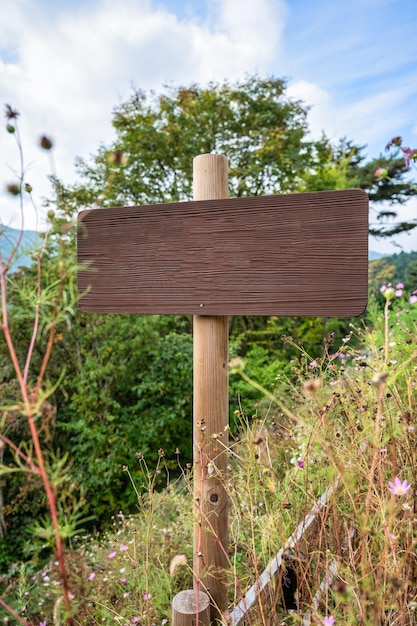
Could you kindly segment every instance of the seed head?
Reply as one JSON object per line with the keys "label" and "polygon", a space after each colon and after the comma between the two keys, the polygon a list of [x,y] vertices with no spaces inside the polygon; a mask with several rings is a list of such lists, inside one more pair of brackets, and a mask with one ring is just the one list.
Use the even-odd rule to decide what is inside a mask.
{"label": "seed head", "polygon": [[10,195],[17,196],[20,194],[21,190],[20,185],[13,183],[6,185],[6,190]]}
{"label": "seed head", "polygon": [[13,109],[10,105],[6,104],[5,107],[5,115],[8,120],[16,119],[20,116],[19,115],[18,111]]}
{"label": "seed head", "polygon": [[53,146],[53,143],[51,139],[45,135],[44,135],[40,137],[39,143],[40,147],[45,150],[51,150]]}
{"label": "seed head", "polygon": [[311,379],[303,383],[303,388],[304,394],[308,397],[313,396],[320,388],[322,384],[322,383],[321,379]]}

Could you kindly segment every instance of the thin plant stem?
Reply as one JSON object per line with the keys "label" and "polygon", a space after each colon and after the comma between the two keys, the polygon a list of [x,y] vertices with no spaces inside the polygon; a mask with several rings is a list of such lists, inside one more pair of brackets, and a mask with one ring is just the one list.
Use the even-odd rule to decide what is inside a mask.
{"label": "thin plant stem", "polygon": [[25,626],[31,626],[31,624],[22,618],[0,597],[0,605],[8,611],[19,623],[24,625]]}
{"label": "thin plant stem", "polygon": [[[60,533],[60,529],[55,494],[48,477],[45,465],[41,446],[35,421],[35,417],[27,383],[18,361],[16,350],[10,332],[8,318],[8,314],[6,284],[6,270],[2,270],[0,282],[1,286],[2,320],[1,328],[3,332],[14,369],[19,385],[34,449],[38,467],[38,471],[41,478],[47,500],[54,532],[56,550],[62,587],[64,605],[67,616],[66,623],[70,626],[74,623],[71,616],[71,605],[64,554],[63,542]],[[29,365],[25,365],[26,372]],[[38,376],[38,383],[41,381]]]}

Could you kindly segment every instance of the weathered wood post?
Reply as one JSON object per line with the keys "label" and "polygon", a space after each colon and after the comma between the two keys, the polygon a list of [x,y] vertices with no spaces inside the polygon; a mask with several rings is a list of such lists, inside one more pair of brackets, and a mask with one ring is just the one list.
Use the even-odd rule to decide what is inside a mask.
{"label": "weathered wood post", "polygon": [[210,597],[203,591],[197,592],[194,590],[184,590],[175,595],[172,602],[172,626],[210,626]]}
{"label": "weathered wood post", "polygon": [[[228,603],[227,592],[228,501],[224,483],[228,460],[227,453],[229,416],[228,411],[228,316],[204,315],[205,302],[200,302],[201,315],[193,315],[194,351],[194,399],[193,404],[194,472],[194,498],[197,515],[194,530],[194,571],[196,592],[203,590],[209,594],[212,606],[212,619],[220,618],[222,612],[226,611]],[[194,200],[208,200],[228,198],[228,161],[226,157],[215,154],[205,154],[195,157],[193,164]]]}

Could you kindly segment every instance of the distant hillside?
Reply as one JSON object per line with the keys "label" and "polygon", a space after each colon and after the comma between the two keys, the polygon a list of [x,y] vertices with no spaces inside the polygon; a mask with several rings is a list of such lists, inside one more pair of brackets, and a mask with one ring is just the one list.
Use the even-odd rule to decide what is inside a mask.
{"label": "distant hillside", "polygon": [[369,250],[369,256],[368,254],[369,261],[370,261],[382,258],[387,256],[387,254]]}
{"label": "distant hillside", "polygon": [[411,292],[417,288],[417,251],[408,252],[408,253],[402,251],[382,258],[371,260],[369,266],[369,280],[371,285],[381,285],[387,282],[395,283],[404,283],[406,290]]}
{"label": "distant hillside", "polygon": [[[20,266],[29,266],[33,261],[28,253],[38,239],[39,235],[36,231],[26,230],[23,233],[22,240],[19,247],[18,253],[12,265],[12,269],[16,270]],[[20,230],[1,225],[0,230],[0,252],[3,260],[7,260],[20,235]]]}

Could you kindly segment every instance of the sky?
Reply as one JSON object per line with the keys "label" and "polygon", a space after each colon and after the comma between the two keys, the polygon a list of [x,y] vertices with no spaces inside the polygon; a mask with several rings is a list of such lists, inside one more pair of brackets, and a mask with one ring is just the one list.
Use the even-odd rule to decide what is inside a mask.
{"label": "sky", "polygon": [[[47,174],[56,173],[66,184],[76,181],[75,161],[77,157],[87,158],[114,138],[111,122],[113,109],[128,99],[136,88],[161,92],[165,86],[205,85],[210,81],[238,80],[254,74],[288,79],[288,96],[302,99],[309,107],[309,125],[312,138],[319,138],[323,132],[336,143],[342,136],[366,147],[365,153],[369,159],[378,157],[391,137],[401,135],[405,145],[417,149],[417,121],[415,104],[417,100],[417,2],[392,0],[184,0],[2,0],[0,14],[0,110],[9,104],[20,112],[19,127],[23,148],[25,179],[33,188],[35,207],[27,203],[24,210],[24,229],[40,229],[44,224],[43,198],[51,195]],[[20,229],[21,219],[18,201],[5,193],[5,185],[15,181],[21,166],[14,136],[7,133],[3,117],[0,133],[0,219],[3,224]],[[370,240],[370,249],[386,253],[417,250],[416,230],[392,240]],[[38,148],[39,137],[45,133],[54,140],[53,163],[46,152]],[[400,219],[417,218],[417,198],[400,209]]]}

